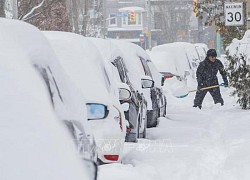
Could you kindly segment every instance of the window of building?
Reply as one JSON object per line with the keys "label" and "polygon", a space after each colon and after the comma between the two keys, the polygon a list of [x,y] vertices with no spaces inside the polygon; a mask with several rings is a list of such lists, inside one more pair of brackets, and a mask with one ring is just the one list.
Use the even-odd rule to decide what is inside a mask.
{"label": "window of building", "polygon": [[116,14],[110,14],[109,19],[110,17],[109,21],[109,25],[117,25],[117,19]]}
{"label": "window of building", "polygon": [[140,25],[142,24],[142,14],[140,13],[136,13],[137,18],[136,16],[137,20],[137,24]]}
{"label": "window of building", "polygon": [[123,25],[127,25],[128,23],[128,17],[124,16],[126,17],[122,17],[122,23]]}

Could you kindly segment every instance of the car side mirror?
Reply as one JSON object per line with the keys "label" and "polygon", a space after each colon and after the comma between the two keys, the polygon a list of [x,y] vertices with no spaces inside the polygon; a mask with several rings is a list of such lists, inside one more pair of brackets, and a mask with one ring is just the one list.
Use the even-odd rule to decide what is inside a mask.
{"label": "car side mirror", "polygon": [[86,104],[87,108],[87,116],[88,120],[90,120],[103,119],[107,117],[108,113],[107,106],[103,105],[104,104],[92,103],[88,103]]}
{"label": "car side mirror", "polygon": [[125,111],[125,112],[129,110],[129,103],[126,102],[121,104],[123,111]]}
{"label": "car side mirror", "polygon": [[143,79],[141,80],[142,86],[142,88],[146,89],[144,88],[150,88],[154,87],[154,81],[149,79]]}
{"label": "car side mirror", "polygon": [[131,91],[128,89],[123,88],[119,88],[119,100],[122,101],[126,101],[130,100],[131,96]]}
{"label": "car side mirror", "polygon": [[86,166],[88,171],[90,175],[90,180],[97,180],[97,176],[98,168],[96,163],[92,161],[87,159],[83,159],[84,161],[85,166]]}
{"label": "car side mirror", "polygon": [[132,95],[131,91],[128,85],[124,83],[120,83],[119,85],[118,83],[119,91],[119,100],[122,101],[126,101],[130,100],[130,99]]}

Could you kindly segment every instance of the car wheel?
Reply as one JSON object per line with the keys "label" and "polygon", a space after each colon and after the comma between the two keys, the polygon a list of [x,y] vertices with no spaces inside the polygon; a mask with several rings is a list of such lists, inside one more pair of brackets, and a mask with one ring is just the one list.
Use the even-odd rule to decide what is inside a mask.
{"label": "car wheel", "polygon": [[146,138],[146,127],[145,125],[144,130],[142,134],[142,138]]}
{"label": "car wheel", "polygon": [[141,118],[140,114],[138,117],[137,130],[137,138],[140,138],[140,116]]}
{"label": "car wheel", "polygon": [[146,138],[146,134],[147,124],[147,112],[146,115],[144,125],[144,132],[143,130],[142,138]]}

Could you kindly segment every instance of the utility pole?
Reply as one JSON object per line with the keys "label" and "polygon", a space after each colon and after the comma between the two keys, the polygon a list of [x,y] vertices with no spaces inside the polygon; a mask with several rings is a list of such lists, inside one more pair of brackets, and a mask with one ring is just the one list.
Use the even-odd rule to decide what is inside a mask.
{"label": "utility pole", "polygon": [[148,46],[149,50],[152,50],[152,42],[151,27],[151,21],[152,17],[151,10],[151,0],[147,0],[147,24],[148,28],[147,26],[148,29],[146,35],[147,33],[148,39]]}
{"label": "utility pole", "polygon": [[5,1],[4,0],[0,0],[0,17],[5,17]]}

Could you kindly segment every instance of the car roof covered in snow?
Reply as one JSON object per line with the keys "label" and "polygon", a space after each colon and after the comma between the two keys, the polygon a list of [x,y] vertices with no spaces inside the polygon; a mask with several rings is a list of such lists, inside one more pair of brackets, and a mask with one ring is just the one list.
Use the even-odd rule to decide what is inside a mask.
{"label": "car roof covered in snow", "polygon": [[138,46],[132,43],[126,41],[120,40],[112,40],[113,43],[118,46],[121,51],[123,52],[124,62],[128,70],[128,75],[131,82],[135,88],[141,92],[142,92],[141,81],[141,77],[142,79],[145,75],[143,67],[141,62],[139,58],[140,57],[144,58],[145,60],[150,59],[150,58],[146,52]]}
{"label": "car roof covered in snow", "polygon": [[74,83],[79,87],[85,96],[88,103],[103,103],[107,105],[115,102],[117,103],[119,99],[116,99],[118,87],[117,89],[112,82],[112,77],[110,77],[110,73],[104,62],[100,53],[92,43],[88,40],[82,36],[73,33],[61,32],[44,32],[45,36],[49,39],[51,44],[57,55],[64,69],[71,78]]}
{"label": "car roof covered in snow", "polygon": [[[78,180],[88,178],[88,173],[74,150],[75,146],[71,140],[69,135],[62,122],[57,119],[54,113],[46,87],[44,82],[33,67],[29,60],[28,62],[29,57],[18,43],[10,40],[12,39],[6,37],[7,33],[4,34],[0,33],[0,63],[0,81],[1,85],[0,92],[0,106],[1,110],[0,117],[0,146],[1,150],[0,157],[1,161],[0,165],[1,173],[1,179],[15,180],[52,179],[68,180],[72,178]],[[14,23],[18,29],[22,23]],[[2,20],[0,18],[0,26],[3,27]],[[4,32],[4,28],[0,28],[0,32]],[[8,22],[4,20],[6,24]]]}
{"label": "car roof covered in snow", "polygon": [[95,38],[91,37],[86,37],[86,39],[90,41],[95,45],[102,55],[105,60],[110,60],[108,61],[112,62],[118,57],[122,57],[123,55],[119,48],[110,40],[108,39]]}
{"label": "car roof covered in snow", "polygon": [[176,64],[176,56],[169,52],[165,52],[163,51],[161,52],[151,51],[147,53],[150,55],[151,59],[155,65],[158,71],[161,72],[169,72],[176,75],[179,75],[178,68]]}
{"label": "car roof covered in snow", "polygon": [[0,19],[0,27],[1,42],[5,42],[5,47],[10,47],[5,50],[6,55],[19,48],[29,57],[21,61],[28,61],[34,65],[49,67],[53,71],[53,75],[55,78],[64,102],[63,106],[59,106],[59,101],[57,106],[55,106],[55,110],[60,119],[67,120],[72,120],[87,121],[85,108],[83,101],[84,101],[84,97],[76,87],[70,80],[63,70],[57,58],[48,41],[44,35],[35,27],[27,23],[20,21],[4,19]]}
{"label": "car roof covered in snow", "polygon": [[183,76],[184,76],[185,72],[186,71],[191,71],[191,66],[186,54],[185,50],[181,47],[176,44],[177,45],[173,45],[173,43],[170,44],[166,44],[154,47],[152,50],[154,52],[164,52],[168,54],[173,54],[169,57],[176,57],[172,60],[174,60],[177,68],[173,68],[177,70],[178,75]]}

